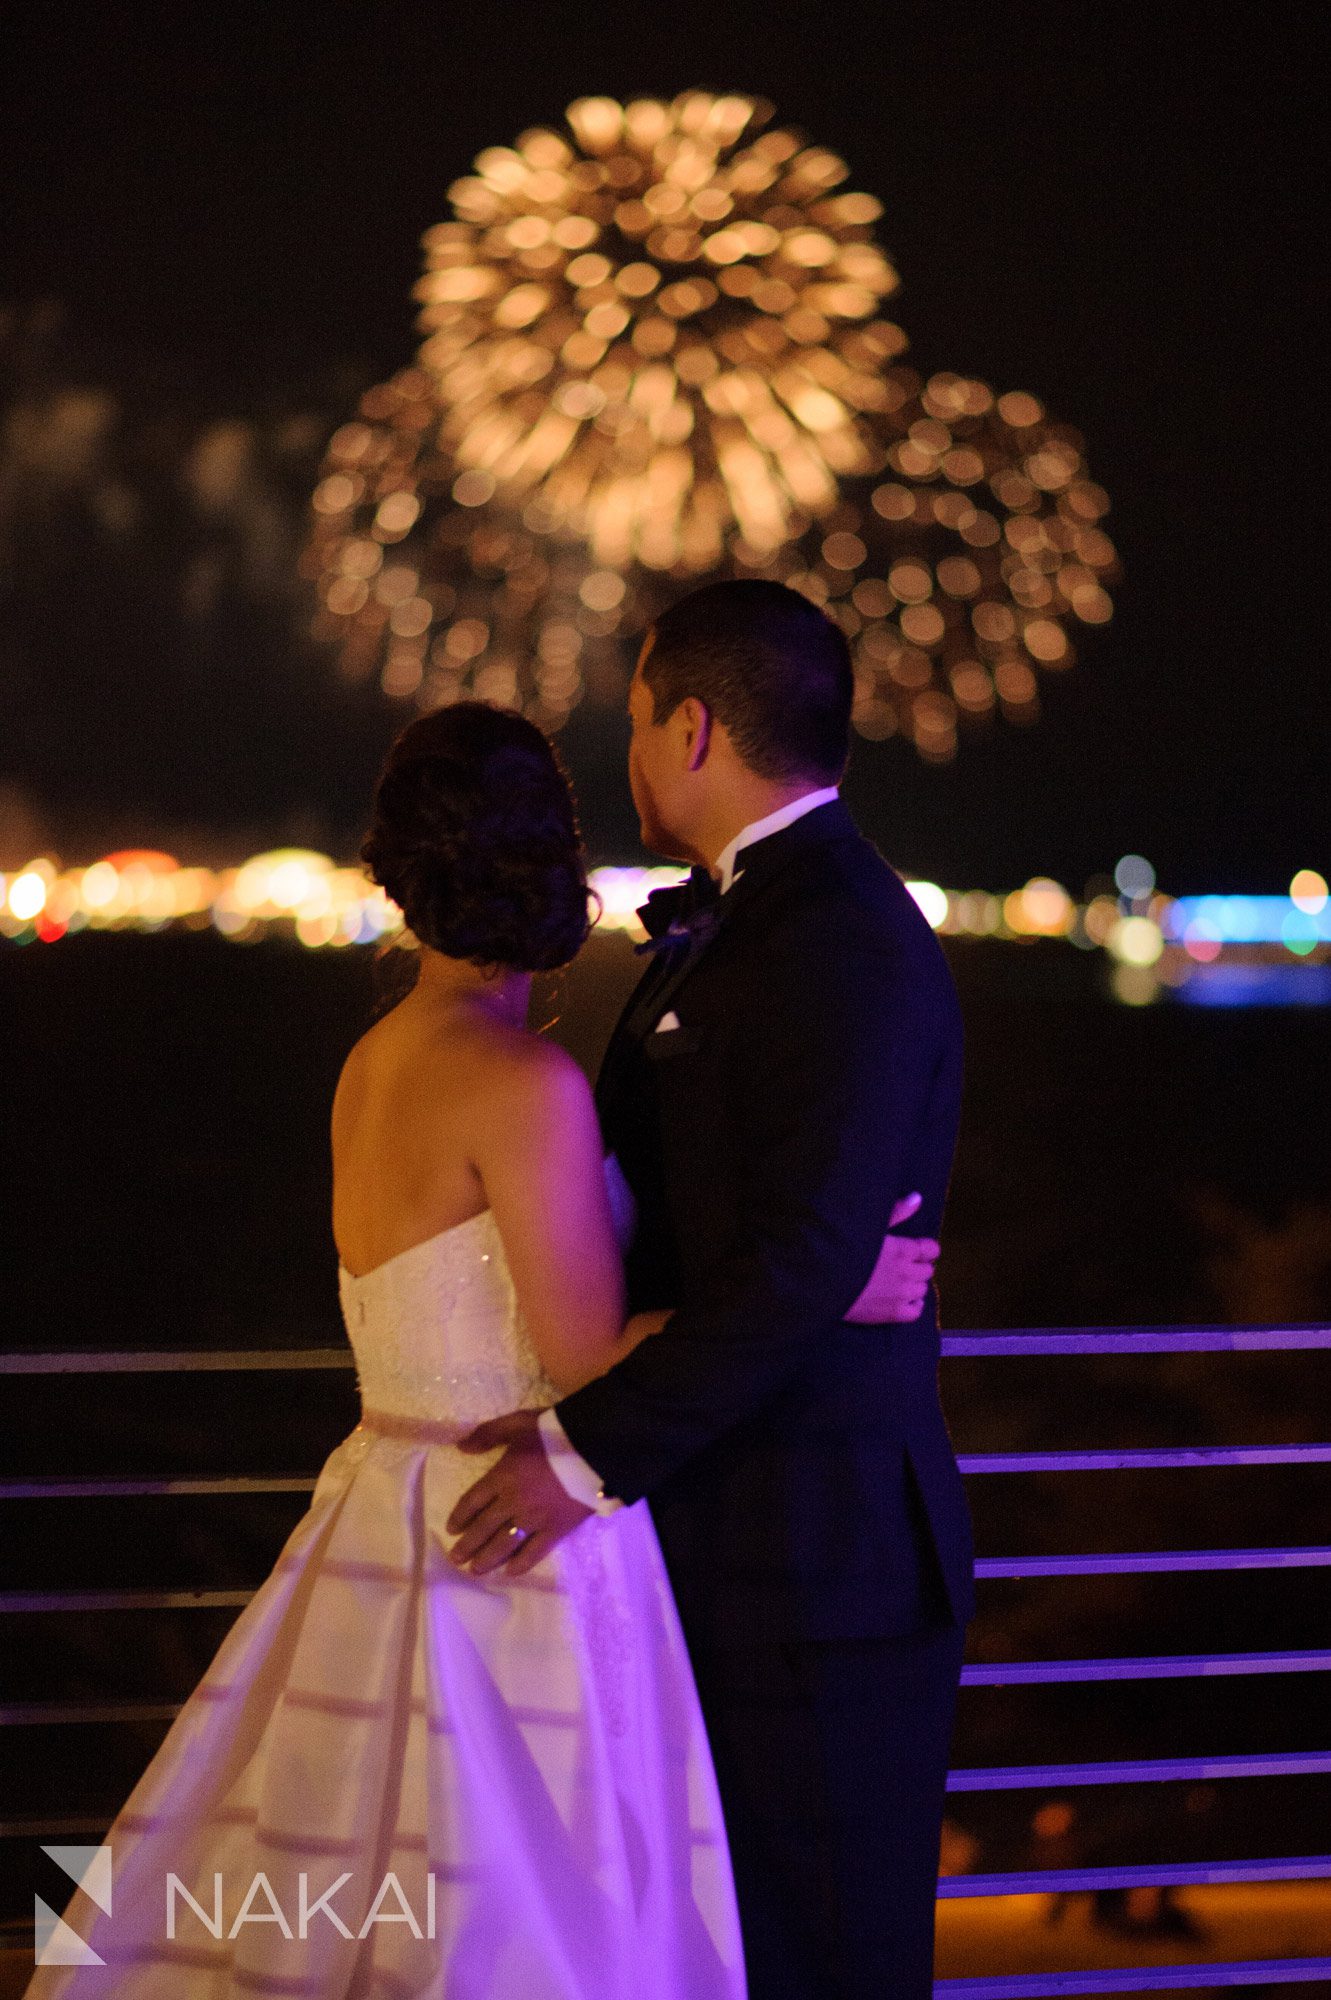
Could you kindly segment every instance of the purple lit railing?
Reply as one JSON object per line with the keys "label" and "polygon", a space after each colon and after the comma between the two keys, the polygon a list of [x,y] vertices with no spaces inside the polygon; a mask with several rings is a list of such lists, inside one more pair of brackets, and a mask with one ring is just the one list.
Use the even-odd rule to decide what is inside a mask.
{"label": "purple lit railing", "polygon": [[963,1668],[962,1685],[1011,1685],[1038,1682],[1063,1682],[1166,1678],[1193,1678],[1316,1671],[1331,1669],[1331,1649],[1230,1654],[1093,1659],[969,1665]]}
{"label": "purple lit railing", "polygon": [[1331,1855],[1288,1859],[1111,1867],[1049,1869],[1001,1874],[942,1877],[939,1883],[939,1897],[945,1900],[1035,1892],[1049,1893],[1096,1892],[1107,1888],[1206,1885],[1331,1878]]}
{"label": "purple lit railing", "polygon": [[976,1578],[1007,1578],[1085,1574],[1313,1567],[1331,1565],[1331,1548],[1322,1545],[1290,1548],[1263,1547],[1220,1550],[1190,1550],[1101,1555],[981,1558],[975,1562]]}
{"label": "purple lit railing", "polygon": [[1324,1349],[1331,1345],[1331,1329],[1318,1326],[1283,1327],[1124,1328],[1024,1330],[943,1334],[941,1344],[944,1357],[984,1357],[1010,1355],[1050,1355],[1218,1351],[1227,1352]]}
{"label": "purple lit railing", "polygon": [[1331,1462],[1331,1444],[1299,1444],[1286,1446],[1155,1448],[1111,1450],[1051,1451],[962,1454],[957,1460],[963,1472],[972,1474],[1032,1471],[1148,1469]]}
{"label": "purple lit railing", "polygon": [[951,1770],[947,1783],[948,1791],[969,1791],[1072,1787],[1180,1780],[1193,1781],[1262,1776],[1298,1776],[1331,1773],[1331,1751],[1190,1757],[1029,1766],[994,1766]]}
{"label": "purple lit railing", "polygon": [[[944,1335],[941,1352],[952,1359],[1331,1349],[1331,1328],[1243,1328],[1229,1327],[1022,1331]],[[1052,1996],[1331,1981],[1331,1957],[1320,1957],[937,1980],[934,1993],[949,2000],[1052,2000]],[[939,1899],[1266,1881],[1331,1880],[1331,1855],[1196,1864],[1168,1863],[1089,1869],[1048,1869],[942,1877]],[[949,1772],[948,1792],[1315,1775],[1331,1772],[1331,1751],[1206,1758],[1162,1758],[1076,1765],[982,1767]],[[1331,1671],[1331,1648],[1304,1651],[978,1664],[962,1669],[965,1686]],[[1038,1472],[1089,1472],[1331,1462],[1331,1444],[1282,1445],[961,1454],[958,1462],[967,1476]],[[976,1579],[1331,1566],[1331,1546],[1307,1546],[977,1559]]]}
{"label": "purple lit railing", "polygon": [[[941,1338],[944,1358],[1331,1350],[1331,1327],[1044,1330],[954,1333]],[[944,2000],[1050,2000],[1056,1995],[1101,1994],[1331,1981],[1331,1956],[937,1980],[934,1993]],[[1188,1885],[1331,1880],[1331,1855],[944,1876],[938,1885],[939,1900]],[[1331,1751],[955,1769],[948,1776],[949,1793],[1331,1774]],[[1331,1672],[1331,1648],[1311,1650],[969,1664],[962,1671],[964,1687]],[[1331,1463],[1331,1444],[1293,1444],[959,1454],[959,1465],[968,1477],[1044,1472],[1071,1473]],[[977,1579],[1331,1566],[1331,1545],[979,1558]],[[349,1348],[297,1350],[0,1355],[0,1374],[351,1368]],[[0,1482],[0,1499],[309,1492],[310,1478],[146,1478],[23,1479]],[[242,1607],[254,1593],[241,1590],[0,1592],[0,1613]],[[115,1704],[33,1703],[0,1707],[0,1726],[170,1721],[182,1704],[128,1702]],[[0,1823],[0,1834],[45,1838],[105,1832],[96,1819]]]}
{"label": "purple lit railing", "polygon": [[1055,1996],[1168,1991],[1210,1987],[1310,1982],[1325,1979],[1331,1971],[1331,1958],[1237,1961],[1097,1971],[936,1980],[933,1992],[950,2000],[1055,2000]]}

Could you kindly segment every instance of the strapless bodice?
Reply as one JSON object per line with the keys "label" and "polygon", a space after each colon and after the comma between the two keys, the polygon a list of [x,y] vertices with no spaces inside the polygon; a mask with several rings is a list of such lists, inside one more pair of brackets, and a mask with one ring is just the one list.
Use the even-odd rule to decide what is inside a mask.
{"label": "strapless bodice", "polygon": [[512,1409],[549,1406],[560,1394],[540,1365],[519,1307],[494,1213],[488,1210],[443,1230],[356,1276],[338,1263],[340,1303],[355,1361],[362,1408],[464,1429]]}

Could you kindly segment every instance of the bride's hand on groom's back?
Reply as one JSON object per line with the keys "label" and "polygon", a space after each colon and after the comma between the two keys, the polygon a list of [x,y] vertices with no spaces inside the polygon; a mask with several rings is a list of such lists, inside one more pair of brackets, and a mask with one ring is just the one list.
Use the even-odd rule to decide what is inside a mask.
{"label": "bride's hand on groom's back", "polygon": [[[920,1317],[940,1251],[939,1243],[929,1238],[898,1237],[887,1234],[869,1283],[846,1315],[848,1321],[861,1324],[913,1322]],[[917,1212],[923,1198],[917,1192],[899,1200],[892,1211],[889,1228],[894,1230]]]}

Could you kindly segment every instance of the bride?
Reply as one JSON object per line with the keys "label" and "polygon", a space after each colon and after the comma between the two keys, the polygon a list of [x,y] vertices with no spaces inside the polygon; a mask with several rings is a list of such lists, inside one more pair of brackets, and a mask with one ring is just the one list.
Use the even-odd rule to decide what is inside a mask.
{"label": "bride", "polygon": [[361,1420],[322,1465],[309,1507],[167,1733],[49,1939],[25,2000],[218,2000],[230,1994],[485,2000],[742,2000],[745,1989],[738,1919],[716,1783],[687,1654],[646,1502],[592,1518],[556,1545],[480,1576],[452,1565],[447,1519],[482,1467],[458,1445],[481,1421],[512,1409],[545,1407],[602,1373],[663,1323],[664,1313],[625,1319],[621,1251],[632,1228],[631,1195],[603,1151],[591,1091],[573,1059],[525,1027],[532,973],[568,963],[587,937],[589,894],[573,799],[548,741],[516,713],[465,702],[416,719],[396,738],[381,774],[362,858],[401,909],[420,949],[417,984],[352,1047],[332,1105],[333,1221],[341,1305],[357,1368]]}

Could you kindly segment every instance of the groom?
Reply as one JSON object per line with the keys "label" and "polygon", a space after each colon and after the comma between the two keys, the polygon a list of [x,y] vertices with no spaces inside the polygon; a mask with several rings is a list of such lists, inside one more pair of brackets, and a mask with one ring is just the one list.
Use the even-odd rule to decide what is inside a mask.
{"label": "groom", "polygon": [[596,1096],[605,1135],[637,1196],[639,1223],[627,1265],[630,1311],[673,1308],[664,1329],[539,1419],[522,1412],[481,1427],[471,1445],[511,1447],[456,1507],[454,1560],[490,1570],[514,1542],[494,1524],[519,1523],[528,1537],[510,1567],[523,1570],[587,1515],[648,1496],[690,1652],[725,1812],[752,2000],[924,2000],[931,1993],[936,1875],[949,1741],[973,1584],[969,1511],[937,1394],[938,1334],[933,1292],[914,1325],[854,1324],[848,1317],[875,1265],[899,1189],[921,1190],[920,1229],[937,1234],[955,1145],[961,1082],[961,1033],[956,995],[940,947],[902,882],[858,832],[836,789],[847,758],[852,674],[844,635],[802,595],[770,582],[708,585],[677,602],[648,629],[630,690],[630,778],[647,848],[696,865],[686,885],[651,897],[646,918],[655,949],[606,1053]]}

